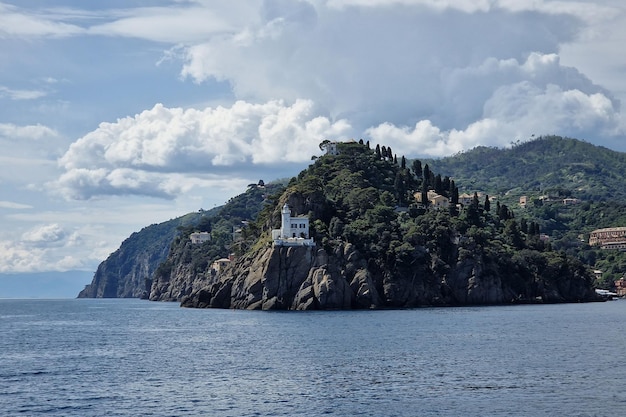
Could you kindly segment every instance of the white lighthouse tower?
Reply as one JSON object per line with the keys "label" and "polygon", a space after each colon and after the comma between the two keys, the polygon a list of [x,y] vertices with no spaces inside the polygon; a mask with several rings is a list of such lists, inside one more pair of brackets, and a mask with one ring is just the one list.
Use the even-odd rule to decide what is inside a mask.
{"label": "white lighthouse tower", "polygon": [[315,246],[314,240],[309,237],[309,218],[305,216],[292,217],[289,205],[285,203],[281,210],[281,228],[272,230],[272,237],[275,246]]}
{"label": "white lighthouse tower", "polygon": [[281,211],[281,229],[280,238],[289,238],[294,237],[291,230],[291,212],[290,208],[286,202]]}

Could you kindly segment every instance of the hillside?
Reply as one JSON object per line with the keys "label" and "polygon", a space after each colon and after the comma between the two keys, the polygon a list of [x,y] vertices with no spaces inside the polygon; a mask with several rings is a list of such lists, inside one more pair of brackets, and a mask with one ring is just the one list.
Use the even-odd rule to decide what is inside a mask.
{"label": "hillside", "polygon": [[[547,136],[518,144],[509,149],[479,147],[453,156],[436,160],[422,160],[422,164],[428,164],[432,170],[440,170],[451,176],[459,187],[469,192],[479,191],[497,197],[498,201],[507,204],[521,221],[534,221],[538,223],[542,233],[548,235],[552,248],[577,258],[592,268],[604,272],[596,285],[603,288],[612,288],[614,281],[626,274],[626,252],[596,250],[587,245],[589,234],[593,229],[626,226],[626,153],[614,151],[579,140],[554,136]],[[562,201],[565,197],[577,199],[577,204],[564,205]],[[523,209],[519,204],[520,196],[527,196],[528,203]]]}
{"label": "hillside", "polygon": [[444,173],[455,179],[461,189],[475,191],[483,191],[493,195],[537,193],[548,193],[558,191],[565,195],[571,195],[581,199],[592,201],[619,201],[626,202],[626,154],[590,144],[583,141],[555,136],[546,136],[518,144],[506,149],[485,147],[479,147],[447,158],[422,160],[423,164],[428,164],[433,171]]}
{"label": "hillside", "polygon": [[193,254],[196,263],[207,265],[208,259],[216,259],[228,255],[232,238],[233,228],[239,228],[242,221],[254,219],[262,208],[268,195],[282,190],[283,185],[279,183],[264,185],[258,184],[251,184],[246,192],[230,200],[224,205],[207,211],[203,210],[185,215],[162,223],[150,225],[133,234],[123,242],[119,248],[100,264],[91,283],[79,293],[78,298],[147,298],[152,284],[152,277],[157,269],[166,259],[173,241],[182,234],[187,238],[193,231],[211,231],[214,239]]}
{"label": "hillside", "polygon": [[[248,249],[237,254],[237,258],[222,270],[194,270],[192,274],[183,255],[189,244],[186,239],[175,242],[167,259],[167,274],[156,273],[149,299],[181,299],[184,306],[259,309],[394,308],[433,305],[459,305],[540,302],[591,301],[595,299],[590,271],[578,260],[553,250],[541,240],[535,224],[522,228],[506,205],[497,204],[492,212],[489,204],[476,200],[459,209],[430,209],[415,200],[414,193],[421,194],[434,187],[451,199],[460,191],[449,178],[406,167],[406,161],[390,155],[388,148],[369,149],[365,144],[344,143],[336,145],[340,154],[323,156],[292,180],[277,200],[262,211],[244,240]],[[271,245],[270,231],[279,226],[280,210],[287,203],[294,213],[307,214],[317,247],[283,247]]]}
{"label": "hillside", "polygon": [[[367,276],[372,287],[370,293],[379,297],[398,275],[434,281],[430,296],[407,295],[405,283],[400,286],[407,299],[378,305],[407,305],[409,297],[417,305],[432,303],[428,297],[441,297],[433,303],[465,303],[470,300],[465,293],[437,295],[443,282],[465,262],[468,252],[480,266],[473,271],[498,271],[497,276],[517,267],[527,278],[546,267],[546,262],[564,263],[604,271],[594,284],[607,289],[626,272],[626,252],[601,251],[586,244],[589,233],[596,228],[626,226],[625,166],[623,154],[573,139],[546,136],[505,149],[482,147],[440,160],[405,161],[384,147],[374,150],[356,143],[342,145],[342,155],[321,157],[285,185],[252,186],[245,192],[212,212],[190,213],[188,220],[175,219],[162,225],[153,225],[133,235],[99,267],[93,282],[79,295],[89,297],[149,297],[155,300],[190,300],[201,292],[210,284],[224,296],[227,288],[212,281],[215,277],[210,267],[213,261],[233,253],[248,267],[237,266],[236,273],[248,277],[250,266],[267,272],[271,262],[286,262],[288,258],[267,250],[270,244],[269,232],[278,225],[281,205],[289,201],[294,213],[310,215],[311,232],[333,267],[349,275],[355,273],[339,253],[345,253],[365,264],[361,277]],[[416,202],[413,194],[431,188],[451,199],[460,193],[480,192],[495,198],[487,211],[482,196],[477,206],[461,210],[427,211]],[[200,230],[211,230],[214,240],[202,245],[190,245],[189,234]],[[301,275],[325,258],[311,253],[309,266],[300,265]],[[232,229],[242,228],[239,239],[233,243]],[[563,197],[576,198],[577,204],[563,205]],[[524,209],[518,204],[521,195],[529,197]],[[495,256],[516,261],[508,266]],[[527,288],[521,299],[528,299],[533,292]],[[263,266],[253,263],[256,258],[267,263]],[[156,242],[151,247],[139,242]],[[219,280],[229,281],[223,273]],[[223,298],[220,305],[230,305]],[[259,284],[255,290],[266,288]]]}

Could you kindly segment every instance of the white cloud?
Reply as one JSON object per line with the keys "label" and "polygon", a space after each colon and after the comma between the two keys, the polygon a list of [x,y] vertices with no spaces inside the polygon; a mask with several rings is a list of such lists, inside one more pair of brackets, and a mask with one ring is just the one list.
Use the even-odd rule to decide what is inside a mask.
{"label": "white cloud", "polygon": [[31,125],[21,126],[10,123],[0,123],[0,139],[12,140],[27,139],[32,139],[36,140],[48,137],[54,137],[59,134],[53,129],[49,127],[38,124],[36,125]]}
{"label": "white cloud", "polygon": [[232,2],[223,2],[227,4],[213,4],[211,8],[200,5],[180,5],[176,7],[154,7],[134,8],[116,12],[119,16],[113,21],[95,25],[89,28],[89,33],[93,35],[132,37],[167,43],[179,43],[203,41],[212,35],[232,31],[234,27],[230,20],[239,20],[246,16],[246,11],[250,10],[250,4],[239,8],[239,14],[234,9]]}
{"label": "white cloud", "polygon": [[34,207],[32,206],[27,204],[23,204],[9,201],[0,201],[0,208],[13,209],[31,209]]}
{"label": "white cloud", "polygon": [[83,29],[78,26],[58,21],[53,18],[24,10],[9,4],[0,3],[0,39],[12,37],[63,37],[75,35],[83,33]]}
{"label": "white cloud", "polygon": [[13,100],[32,100],[40,98],[46,96],[47,92],[39,90],[21,90],[11,89],[4,86],[0,86],[0,98],[5,96]]}
{"label": "white cloud", "polygon": [[57,243],[63,241],[67,237],[67,233],[60,225],[55,223],[55,224],[40,225],[26,232],[22,235],[22,240],[25,242],[36,245],[44,244]]}
{"label": "white cloud", "polygon": [[0,241],[0,273],[20,273],[31,272],[54,271],[64,271],[82,269],[90,267],[89,263],[94,263],[92,259],[87,260],[78,258],[72,255],[66,255],[58,256],[57,252],[49,248],[24,244],[19,242],[7,241]]}
{"label": "white cloud", "polygon": [[89,268],[94,260],[87,256],[77,255],[77,251],[84,252],[84,243],[78,231],[70,231],[56,223],[37,225],[23,233],[21,238],[13,240],[0,240],[0,273],[36,272],[41,271],[62,271]]}
{"label": "white cloud", "polygon": [[228,107],[207,108],[203,110],[174,108],[167,108],[160,104],[135,116],[121,119],[114,123],[102,123],[98,128],[74,142],[58,163],[65,170],[56,185],[68,196],[82,199],[101,194],[140,194],[161,197],[172,197],[206,183],[217,184],[230,181],[255,166],[273,166],[305,162],[319,152],[319,143],[326,138],[345,138],[352,128],[344,119],[333,122],[326,117],[318,115],[312,101],[296,100],[291,106],[279,101],[272,101],[262,104],[255,104],[239,101]]}

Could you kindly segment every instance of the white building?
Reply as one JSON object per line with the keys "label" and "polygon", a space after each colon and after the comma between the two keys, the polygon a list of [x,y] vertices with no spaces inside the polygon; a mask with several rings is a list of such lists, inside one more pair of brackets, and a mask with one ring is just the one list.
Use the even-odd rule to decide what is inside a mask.
{"label": "white building", "polygon": [[190,237],[192,244],[201,244],[205,242],[207,242],[211,240],[211,236],[209,232],[195,232],[190,234]]}
{"label": "white building", "polygon": [[276,246],[314,246],[314,242],[309,235],[309,218],[305,216],[293,217],[291,215],[291,209],[286,203],[281,210],[281,228],[272,230],[272,238]]}

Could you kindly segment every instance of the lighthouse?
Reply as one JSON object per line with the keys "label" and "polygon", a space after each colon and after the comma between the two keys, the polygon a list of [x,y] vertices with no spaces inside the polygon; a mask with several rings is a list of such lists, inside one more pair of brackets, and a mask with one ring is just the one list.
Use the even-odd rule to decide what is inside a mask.
{"label": "lighthouse", "polygon": [[309,235],[309,218],[306,216],[300,216],[292,217],[289,205],[285,203],[281,210],[281,228],[272,230],[272,238],[274,242],[274,246],[315,246],[314,240]]}
{"label": "lighthouse", "polygon": [[281,211],[281,229],[280,238],[287,238],[294,237],[291,230],[291,212],[290,208],[286,202]]}

